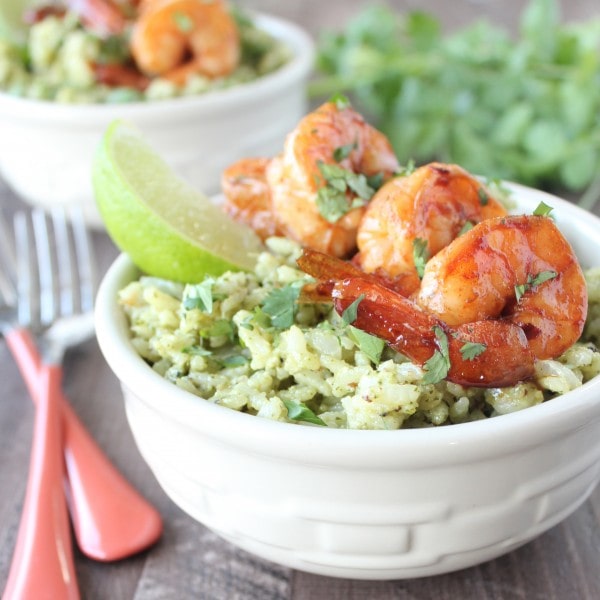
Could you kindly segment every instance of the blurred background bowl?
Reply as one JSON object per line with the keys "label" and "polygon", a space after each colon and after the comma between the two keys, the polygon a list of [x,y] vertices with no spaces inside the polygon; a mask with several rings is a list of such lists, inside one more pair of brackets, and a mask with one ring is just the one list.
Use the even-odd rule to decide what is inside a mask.
{"label": "blurred background bowl", "polygon": [[103,227],[94,202],[91,180],[91,167],[93,154],[107,126],[116,119],[128,120],[135,124],[175,171],[204,193],[217,192],[222,170],[236,159],[249,156],[270,156],[280,151],[286,134],[291,131],[307,110],[306,83],[313,65],[314,55],[314,42],[302,29],[288,21],[264,15],[256,15],[256,25],[287,45],[292,53],[292,59],[280,69],[251,82],[203,95],[165,100],[123,104],[69,105],[26,99],[0,94],[0,175],[26,202],[46,208],[61,204],[76,204],[82,206],[87,223],[95,227]]}
{"label": "blurred background bowl", "polygon": [[[131,345],[125,316],[117,303],[117,292],[140,274],[125,254],[111,266],[100,288],[95,312],[98,341],[108,364],[122,384],[129,424],[141,453],[166,493],[179,507],[229,541],[264,558],[294,568],[325,575],[369,579],[389,579],[428,576],[465,568],[507,553],[557,524],[586,500],[600,479],[600,376],[565,395],[522,411],[474,422],[433,428],[393,431],[336,430],[270,421],[207,402],[169,383],[147,365]],[[570,240],[584,267],[597,265],[600,252],[599,219],[582,209],[542,192],[511,185],[520,212],[531,213],[542,199],[554,208],[557,224]]]}

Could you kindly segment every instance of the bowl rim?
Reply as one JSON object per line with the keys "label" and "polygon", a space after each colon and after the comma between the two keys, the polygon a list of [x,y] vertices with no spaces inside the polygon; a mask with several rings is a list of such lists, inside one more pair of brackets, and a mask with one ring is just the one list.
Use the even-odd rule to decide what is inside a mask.
{"label": "bowl rim", "polygon": [[116,112],[123,119],[135,117],[138,122],[155,119],[158,113],[186,112],[230,110],[232,106],[236,106],[262,98],[266,94],[275,94],[288,88],[291,83],[308,77],[313,67],[315,55],[315,44],[311,36],[302,28],[296,24],[280,17],[259,13],[251,13],[255,24],[286,44],[293,54],[292,58],[284,65],[278,69],[254,80],[227,88],[206,93],[161,100],[117,103],[92,103],[88,104],[66,103],[58,103],[51,100],[41,100],[19,97],[0,91],[0,113],[9,118],[21,118],[31,121],[86,122],[92,119],[114,120]]}
{"label": "bowl rim", "polygon": [[[242,447],[246,450],[290,460],[298,460],[324,465],[351,468],[367,467],[392,468],[401,464],[411,469],[438,462],[442,464],[486,460],[499,454],[518,453],[523,450],[546,442],[570,431],[576,431],[600,420],[600,376],[566,394],[527,409],[483,420],[437,427],[391,430],[360,430],[338,429],[281,422],[254,416],[208,402],[178,387],[158,374],[138,355],[130,341],[125,316],[115,301],[117,292],[140,272],[125,254],[120,254],[112,264],[102,280],[96,300],[95,319],[98,342],[108,364],[124,387],[137,395],[151,409],[187,427],[227,444]],[[542,200],[554,207],[556,214],[569,213],[582,228],[589,227],[590,235],[600,229],[600,218],[571,203],[545,192],[508,182],[507,187],[519,195],[519,210],[535,207]]]}

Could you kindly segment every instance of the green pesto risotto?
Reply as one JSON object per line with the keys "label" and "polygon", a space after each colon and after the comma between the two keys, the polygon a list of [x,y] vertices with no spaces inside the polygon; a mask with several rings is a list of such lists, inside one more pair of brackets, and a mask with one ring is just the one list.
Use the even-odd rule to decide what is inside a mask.
{"label": "green pesto risotto", "polygon": [[240,35],[241,60],[233,72],[227,76],[211,79],[198,74],[190,76],[182,88],[168,80],[156,76],[143,91],[132,87],[100,84],[96,79],[94,65],[129,64],[131,60],[126,33],[103,38],[84,27],[76,14],[68,12],[63,15],[49,15],[28,28],[26,42],[22,45],[0,38],[0,90],[15,96],[66,103],[114,103],[168,99],[180,96],[197,95],[249,82],[276,70],[290,60],[291,52],[284,44],[255,26],[251,20],[234,12]]}
{"label": "green pesto risotto", "polygon": [[144,276],[121,290],[119,300],[129,319],[133,346],[154,370],[178,386],[209,401],[236,410],[276,420],[357,429],[390,429],[423,427],[470,421],[518,411],[572,390],[600,373],[600,354],[596,345],[600,343],[600,267],[586,272],[590,303],[587,323],[581,340],[556,360],[538,361],[534,379],[508,388],[468,388],[445,381],[434,384],[422,384],[424,370],[373,337],[347,324],[329,305],[296,303],[302,285],[311,279],[295,266],[301,247],[286,238],[271,238],[266,242],[270,251],[260,254],[255,273],[229,272],[194,285],[186,285]]}

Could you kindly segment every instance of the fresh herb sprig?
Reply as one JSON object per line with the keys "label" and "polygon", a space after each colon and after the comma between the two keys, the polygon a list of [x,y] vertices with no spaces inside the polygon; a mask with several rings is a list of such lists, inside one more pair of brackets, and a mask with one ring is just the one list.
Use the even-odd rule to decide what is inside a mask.
{"label": "fresh herb sprig", "polygon": [[401,162],[413,157],[419,164],[435,159],[458,163],[470,171],[541,187],[562,187],[575,191],[588,190],[580,200],[586,208],[592,208],[600,196],[600,92],[600,19],[590,19],[574,24],[563,24],[560,19],[557,0],[531,0],[521,15],[517,36],[490,22],[479,21],[451,34],[443,33],[440,21],[433,15],[422,12],[399,13],[382,6],[367,7],[339,33],[324,33],[320,39],[317,65],[321,75],[311,83],[311,95],[327,97],[334,91],[349,93],[356,108],[371,115],[374,123],[389,136]]}

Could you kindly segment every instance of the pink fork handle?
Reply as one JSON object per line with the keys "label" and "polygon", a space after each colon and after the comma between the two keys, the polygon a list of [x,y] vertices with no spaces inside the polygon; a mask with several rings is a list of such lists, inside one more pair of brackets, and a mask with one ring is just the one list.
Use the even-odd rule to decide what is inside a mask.
{"label": "pink fork handle", "polygon": [[3,600],[44,599],[62,598],[67,599],[80,598],[73,561],[70,530],[67,509],[62,485],[64,470],[59,402],[59,394],[61,382],[61,370],[58,366],[41,367],[38,375],[40,390],[35,418],[29,475],[25,500],[15,549]]}
{"label": "pink fork handle", "polygon": [[[102,561],[117,560],[136,553],[155,543],[162,533],[162,521],[159,514],[129,483],[111,463],[83,425],[59,389],[58,394],[64,429],[64,452],[67,478],[66,485],[70,511],[78,544],[83,553],[92,558]],[[7,342],[18,364],[33,399],[37,402],[39,390],[40,358],[32,338],[26,329],[15,329],[6,335]]]}

